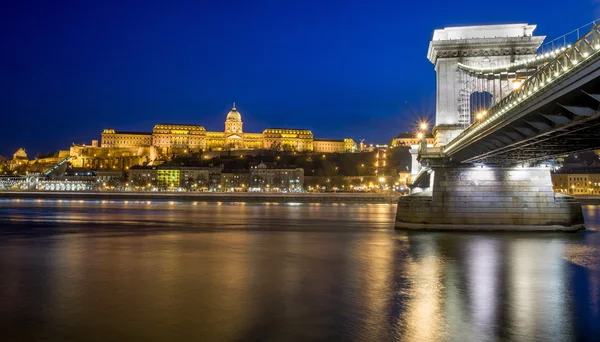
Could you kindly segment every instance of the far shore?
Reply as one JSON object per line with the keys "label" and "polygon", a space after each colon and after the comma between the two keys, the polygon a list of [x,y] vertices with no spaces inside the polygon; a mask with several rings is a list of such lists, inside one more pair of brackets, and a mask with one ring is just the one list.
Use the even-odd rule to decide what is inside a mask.
{"label": "far shore", "polygon": [[0,199],[50,199],[73,200],[123,200],[156,201],[181,201],[232,202],[269,202],[292,203],[383,203],[396,204],[400,195],[365,193],[255,193],[239,192],[223,193],[201,192],[96,192],[46,191],[0,191]]}

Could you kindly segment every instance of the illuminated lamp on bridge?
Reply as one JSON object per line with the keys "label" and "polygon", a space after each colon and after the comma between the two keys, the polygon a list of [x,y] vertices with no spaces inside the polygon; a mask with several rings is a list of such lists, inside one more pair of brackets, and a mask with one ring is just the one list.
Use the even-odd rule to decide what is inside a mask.
{"label": "illuminated lamp on bridge", "polygon": [[516,79],[512,82],[512,86],[513,90],[517,90],[518,89],[522,86],[523,82],[522,80]]}

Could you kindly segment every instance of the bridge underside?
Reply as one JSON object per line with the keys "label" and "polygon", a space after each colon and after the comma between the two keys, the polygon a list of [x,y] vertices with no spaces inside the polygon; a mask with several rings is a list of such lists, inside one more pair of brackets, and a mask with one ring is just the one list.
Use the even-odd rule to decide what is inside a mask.
{"label": "bridge underside", "polygon": [[454,153],[451,158],[464,163],[482,163],[494,165],[515,165],[526,162],[535,162],[550,159],[567,154],[600,148],[600,78],[593,78],[590,81],[573,89],[566,87],[564,92],[543,101],[544,105],[538,106],[534,102],[525,113],[518,113],[512,118],[505,120],[491,131],[472,141],[469,145]]}

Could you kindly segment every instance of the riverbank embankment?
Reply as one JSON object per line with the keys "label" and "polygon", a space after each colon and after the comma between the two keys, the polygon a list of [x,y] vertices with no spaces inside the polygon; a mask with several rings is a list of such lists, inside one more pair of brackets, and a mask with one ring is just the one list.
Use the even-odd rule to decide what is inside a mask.
{"label": "riverbank embankment", "polygon": [[116,200],[149,201],[179,201],[183,202],[194,201],[219,202],[252,202],[263,203],[268,202],[291,203],[386,203],[393,204],[397,203],[398,195],[362,193],[218,193],[196,192],[77,192],[57,191],[53,192],[47,191],[1,191],[0,199],[38,199],[83,200]]}

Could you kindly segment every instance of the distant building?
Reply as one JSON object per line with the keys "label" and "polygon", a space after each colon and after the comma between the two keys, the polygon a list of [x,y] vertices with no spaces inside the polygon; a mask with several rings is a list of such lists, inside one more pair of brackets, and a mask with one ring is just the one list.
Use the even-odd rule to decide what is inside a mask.
{"label": "distant building", "polygon": [[29,162],[27,154],[24,148],[20,148],[13,154],[13,158],[8,164],[10,170],[15,170],[21,168],[23,168],[27,166]]}
{"label": "distant building", "polygon": [[[134,147],[147,147],[151,146],[153,141],[153,137],[151,133],[139,132],[131,132],[121,131],[117,132],[112,129],[106,129],[102,132],[101,139],[101,147],[119,147],[123,148]],[[91,147],[95,147],[93,143]]]}
{"label": "distant building", "polygon": [[47,178],[50,180],[65,182],[86,182],[97,183],[97,171],[89,169],[73,168],[69,168],[64,172],[49,175]]}
{"label": "distant building", "polygon": [[[417,133],[406,132],[400,134],[396,137],[391,140],[390,145],[392,147],[396,147],[403,146],[410,147],[416,145],[420,145],[422,140],[418,138]],[[434,144],[434,138],[432,134],[428,133],[425,137],[428,145]]]}
{"label": "distant building", "polygon": [[225,170],[221,173],[220,186],[221,184],[220,190],[225,191],[234,192],[247,191],[248,187],[250,183],[250,175],[249,170]]}
{"label": "distant building", "polygon": [[102,147],[96,147],[85,145],[73,145],[70,149],[70,154],[71,158],[69,161],[74,167],[81,168],[88,168],[100,170],[105,169],[126,170],[135,165],[142,165],[148,163],[156,157],[156,152],[154,148],[150,147],[112,147],[108,148]]}
{"label": "distant building", "polygon": [[322,139],[314,139],[312,131],[304,129],[282,128],[267,128],[261,133],[244,133],[243,128],[243,123],[240,112],[236,110],[235,105],[227,115],[223,132],[209,132],[201,125],[159,124],[155,126],[152,132],[133,132],[117,131],[113,129],[105,129],[102,133],[101,146],[105,148],[147,148],[154,147],[161,154],[168,154],[174,151],[187,152],[205,150],[237,150],[274,149],[284,151],[312,151],[320,153],[335,152],[354,152],[358,150],[356,144],[352,139],[348,138],[342,140]]}
{"label": "distant building", "polygon": [[589,168],[580,168],[576,169],[572,169],[562,172],[552,173],[551,178],[552,176],[553,190],[556,192],[572,195],[600,195],[600,169],[596,168],[591,169]]}
{"label": "distant building", "polygon": [[27,161],[28,159],[27,153],[26,152],[24,148],[19,148],[13,155],[13,160],[23,160]]}
{"label": "distant building", "polygon": [[352,139],[347,138],[342,140],[320,139],[314,139],[313,142],[314,151],[324,153],[335,153],[354,152],[358,152],[358,147]]}
{"label": "distant building", "polygon": [[149,188],[156,185],[157,181],[157,168],[152,166],[132,166],[127,172],[127,182],[135,186],[145,186]]}
{"label": "distant building", "polygon": [[116,183],[123,183],[125,180],[125,175],[123,171],[121,170],[110,170],[106,169],[108,170],[96,170],[97,182],[101,183],[105,182]]}
{"label": "distant building", "polygon": [[304,177],[304,171],[302,168],[292,167],[283,167],[279,166],[273,167],[268,167],[264,162],[250,168],[250,184],[249,191],[256,191],[279,192],[296,192],[303,191]]}
{"label": "distant building", "polygon": [[[143,169],[135,167],[129,170],[130,177],[137,177],[141,182],[141,179],[147,180],[149,184],[153,184],[160,189],[171,189],[180,188],[188,190],[216,190],[219,186],[221,169],[210,167],[189,167],[164,164],[153,168],[147,168]],[[216,180],[214,175],[217,175]]]}
{"label": "distant building", "polygon": [[0,175],[0,190],[17,189],[21,189],[26,182],[27,180],[25,176],[9,175]]}
{"label": "distant building", "polygon": [[244,132],[241,114],[234,106],[225,118],[224,132],[212,132],[199,125],[165,124],[158,124],[154,126],[152,132],[142,132],[120,131],[109,128],[103,130],[99,145],[97,140],[93,140],[91,145],[74,144],[68,153],[71,158],[69,162],[75,167],[82,168],[126,170],[135,165],[152,165],[157,160],[164,160],[176,154],[185,154],[198,152],[209,153],[225,152],[230,153],[252,153],[251,151],[264,150],[298,152],[334,153],[357,152],[358,147],[354,140],[347,138],[339,140],[331,139],[315,139],[312,132],[306,129],[282,128],[267,128],[261,133],[250,133]]}

